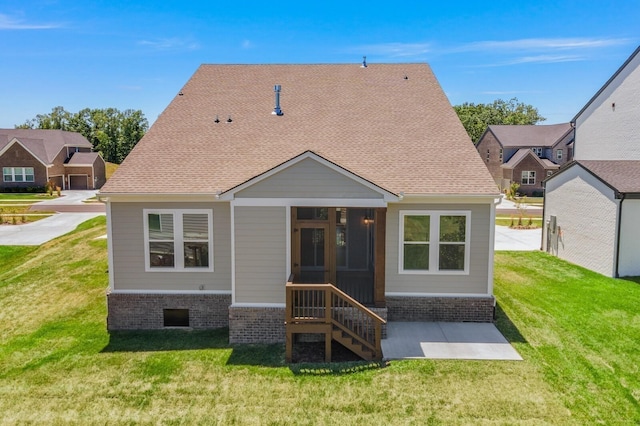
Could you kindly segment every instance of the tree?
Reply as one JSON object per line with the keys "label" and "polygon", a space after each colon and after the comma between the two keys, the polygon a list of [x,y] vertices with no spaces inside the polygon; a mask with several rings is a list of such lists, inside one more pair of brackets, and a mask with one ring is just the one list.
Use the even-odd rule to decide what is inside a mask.
{"label": "tree", "polygon": [[489,125],[497,125],[501,124],[510,125],[529,125],[536,124],[545,120],[539,113],[536,107],[519,102],[517,98],[513,98],[508,101],[499,99],[490,104],[475,104],[466,102],[461,105],[454,106],[454,109],[474,144],[478,141]]}
{"label": "tree", "polygon": [[101,152],[103,158],[107,161],[120,164],[128,154],[148,130],[149,124],[142,111],[129,109],[120,112],[117,108],[94,109],[85,108],[76,113],[67,112],[62,106],[57,106],[48,114],[40,114],[15,128],[50,129],[56,129],[77,132],[83,135],[93,146],[94,150]]}

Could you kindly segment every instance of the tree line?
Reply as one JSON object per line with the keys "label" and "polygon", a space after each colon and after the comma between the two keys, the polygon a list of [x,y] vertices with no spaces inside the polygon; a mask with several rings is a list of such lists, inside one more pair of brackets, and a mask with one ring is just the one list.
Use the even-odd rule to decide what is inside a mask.
{"label": "tree line", "polygon": [[56,129],[81,133],[93,146],[94,150],[101,153],[105,161],[120,164],[147,131],[149,126],[148,122],[141,110],[128,109],[123,111],[113,108],[95,109],[85,108],[76,113],[66,111],[61,105],[52,109],[51,113],[45,114],[39,114],[34,118],[21,125],[17,125],[16,128],[46,129]]}
{"label": "tree line", "polygon": [[466,130],[473,143],[476,144],[489,125],[534,125],[547,119],[541,116],[536,108],[530,105],[519,102],[517,98],[513,98],[507,101],[499,99],[489,104],[476,104],[467,102],[453,107]]}

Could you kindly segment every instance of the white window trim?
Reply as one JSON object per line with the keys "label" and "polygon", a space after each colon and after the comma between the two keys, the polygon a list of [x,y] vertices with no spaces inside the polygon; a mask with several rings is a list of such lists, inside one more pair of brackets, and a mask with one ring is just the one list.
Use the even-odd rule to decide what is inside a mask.
{"label": "white window trim", "polygon": [[[419,210],[401,210],[399,213],[399,234],[398,273],[406,275],[469,275],[470,253],[471,229],[471,211]],[[430,270],[404,270],[404,220],[405,216],[430,216],[429,261],[429,265],[435,266]],[[445,270],[441,270],[437,269],[439,264],[439,247],[440,243],[439,238],[440,216],[465,216],[465,240],[464,269],[459,271]]]}
{"label": "white window trim", "polygon": [[563,150],[561,149],[557,149],[556,152],[556,158],[557,160],[561,160],[563,157]]}
{"label": "white window trim", "polygon": [[[526,170],[521,172],[521,185],[530,186],[536,185],[536,172],[534,171],[526,171]],[[524,177],[524,173],[527,173],[527,183],[523,183]],[[533,177],[533,183],[529,183],[532,177]],[[531,173],[533,173],[533,176],[531,176]]]}
{"label": "white window trim", "polygon": [[[212,210],[206,209],[143,209],[144,248],[145,252],[145,272],[214,272],[214,266],[213,214]],[[174,228],[174,267],[158,267],[154,268],[150,266],[149,233],[149,227],[148,218],[149,214],[170,214],[173,216]],[[209,267],[184,267],[184,247],[183,220],[182,218],[184,214],[207,214],[208,230],[208,245]]]}
{"label": "white window trim", "polygon": [[531,148],[534,154],[541,158],[544,152],[542,147],[533,147],[535,148]]}
{"label": "white window trim", "polygon": [[[3,167],[2,174],[3,172],[3,181],[11,183],[31,183],[35,182],[35,171],[33,167]],[[33,179],[29,180],[25,179],[28,174],[26,172],[27,169],[31,169],[32,173],[28,175],[33,176]],[[10,170],[11,180],[4,180],[5,175],[10,175],[5,173],[8,168]],[[16,181],[15,178],[16,174],[22,176],[23,180],[21,181]],[[17,168],[21,170],[20,174],[16,173]]]}

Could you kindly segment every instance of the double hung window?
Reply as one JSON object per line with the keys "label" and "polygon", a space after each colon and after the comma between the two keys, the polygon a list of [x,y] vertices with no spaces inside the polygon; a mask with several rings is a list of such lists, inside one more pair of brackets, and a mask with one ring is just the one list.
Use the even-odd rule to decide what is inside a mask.
{"label": "double hung window", "polygon": [[400,242],[399,265],[400,273],[409,274],[416,274],[435,273],[439,274],[456,273],[468,273],[469,255],[470,212],[428,211],[400,211]]}
{"label": "double hung window", "polygon": [[524,185],[535,185],[536,172],[534,171],[522,171],[521,180],[521,184]]}
{"label": "double hung window", "polygon": [[146,271],[213,271],[213,233],[212,212],[208,210],[152,210],[144,209],[145,250]]}

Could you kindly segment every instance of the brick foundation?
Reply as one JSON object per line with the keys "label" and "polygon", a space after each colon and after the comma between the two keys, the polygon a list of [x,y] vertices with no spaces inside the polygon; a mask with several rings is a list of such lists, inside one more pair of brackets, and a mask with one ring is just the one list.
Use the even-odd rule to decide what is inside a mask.
{"label": "brick foundation", "polygon": [[[267,307],[229,307],[229,339],[230,343],[281,343],[285,342],[286,335],[285,326],[285,308]],[[387,319],[387,308],[369,308],[383,319]],[[302,338],[303,340],[310,341],[316,341],[318,337],[310,335]],[[386,339],[386,325],[382,326],[382,337]]]}
{"label": "brick foundation", "polygon": [[404,296],[387,296],[386,300],[389,321],[432,321],[455,322],[492,322],[495,302],[494,297],[426,297]]}
{"label": "brick foundation", "polygon": [[108,330],[164,329],[164,322],[163,309],[189,309],[189,327],[196,329],[218,328],[229,326],[229,307],[231,300],[231,294],[133,294],[111,293],[107,295],[108,316],[107,323]]}
{"label": "brick foundation", "polygon": [[276,343],[285,342],[285,307],[235,307],[231,306],[229,309],[229,343]]}

